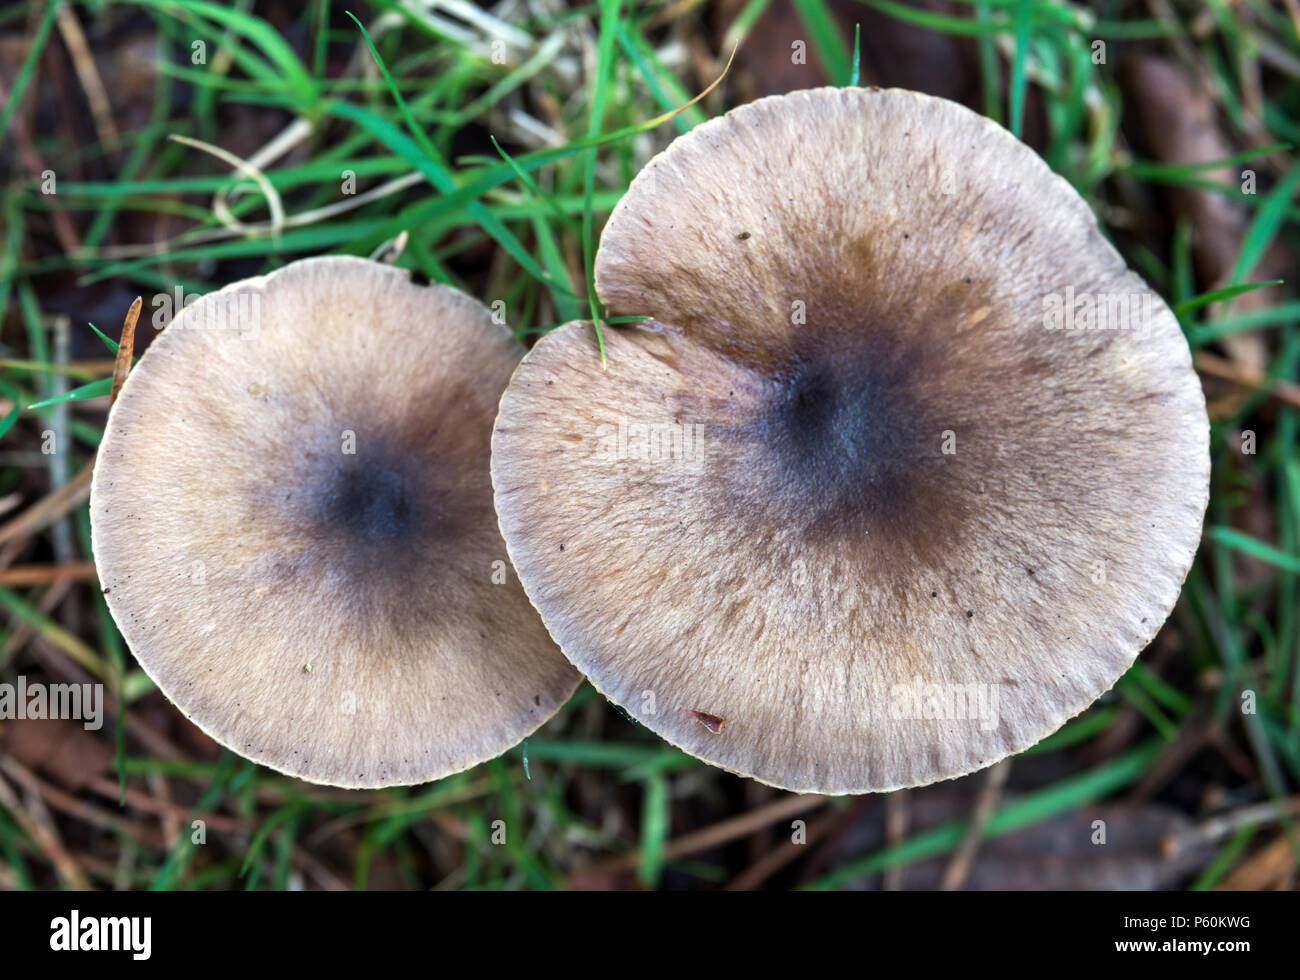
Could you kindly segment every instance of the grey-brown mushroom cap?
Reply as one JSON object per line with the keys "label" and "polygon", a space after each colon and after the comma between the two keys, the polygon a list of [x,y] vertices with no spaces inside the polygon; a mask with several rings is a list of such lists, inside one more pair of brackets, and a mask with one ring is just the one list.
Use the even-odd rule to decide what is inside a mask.
{"label": "grey-brown mushroom cap", "polygon": [[840,793],[883,791],[966,774],[1034,744],[1111,687],[1170,613],[1197,548],[1208,491],[1208,423],[1203,396],[1176,319],[1103,238],[1086,204],[1029,149],[965,107],[911,92],[825,89],[763,99],[693,129],[647,165],[608,221],[596,259],[596,287],[610,315],[654,317],[644,325],[605,327],[608,367],[602,370],[590,325],[570,324],[544,337],[523,359],[502,400],[493,436],[493,479],[501,529],[523,585],[560,647],[597,688],[670,742],[711,763],[786,789]]}
{"label": "grey-brown mushroom cap", "polygon": [[553,644],[511,570],[493,510],[489,470],[490,434],[498,400],[523,349],[480,304],[450,287],[414,285],[403,271],[353,257],[306,259],[204,296],[177,316],[132,370],[111,413],[94,472],[90,508],[93,550],[108,607],[136,658],[169,699],[211,737],[246,757],[305,780],[357,788],[436,780],[499,754],[552,717],[581,679]]}

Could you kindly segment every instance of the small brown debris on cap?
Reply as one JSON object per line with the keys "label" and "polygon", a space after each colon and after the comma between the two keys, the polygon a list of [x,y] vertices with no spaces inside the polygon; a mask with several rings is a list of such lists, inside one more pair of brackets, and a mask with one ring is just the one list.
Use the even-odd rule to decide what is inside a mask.
{"label": "small brown debris on cap", "polygon": [[693,709],[688,709],[690,714],[702,725],[713,734],[720,734],[726,719],[711,714]]}

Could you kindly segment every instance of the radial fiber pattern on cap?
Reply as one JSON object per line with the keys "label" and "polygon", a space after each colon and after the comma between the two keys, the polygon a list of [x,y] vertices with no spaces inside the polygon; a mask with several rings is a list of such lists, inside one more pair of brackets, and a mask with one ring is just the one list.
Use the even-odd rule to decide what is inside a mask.
{"label": "radial fiber pattern on cap", "polygon": [[357,787],[426,782],[499,754],[553,715],[579,680],[552,643],[510,568],[492,507],[488,448],[496,402],[523,350],[480,304],[448,287],[414,285],[398,270],[356,258],[306,260],[204,297],[180,314],[142,357],[114,405],[95,471],[91,508],[94,551],[106,600],[133,653],[167,696],[209,735],[249,758],[308,780]]}
{"label": "radial fiber pattern on cap", "polygon": [[[669,741],[712,763],[790,790],[874,792],[962,775],[1032,745],[1111,687],[1168,616],[1197,547],[1208,486],[1208,425],[1202,393],[1177,321],[1103,238],[1087,205],[1031,151],[994,124],[955,104],[910,92],[824,89],[759,100],[680,137],[639,175],[607,224],[596,260],[596,288],[610,315],[654,317],[644,325],[605,328],[609,370],[601,370],[590,325],[571,324],[543,338],[521,363],[503,400],[493,440],[493,475],[502,530],[524,587],[564,652],[608,696]],[[1109,316],[1108,329],[1082,329],[1089,299]]]}

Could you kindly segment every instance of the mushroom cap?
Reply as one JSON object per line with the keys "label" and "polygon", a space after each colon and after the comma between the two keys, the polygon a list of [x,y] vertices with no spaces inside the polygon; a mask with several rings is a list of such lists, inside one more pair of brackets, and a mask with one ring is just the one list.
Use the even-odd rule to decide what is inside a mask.
{"label": "mushroom cap", "polygon": [[103,591],[115,621],[143,668],[183,713],[217,741],[264,765],[315,782],[358,788],[425,782],[500,754],[554,715],[581,680],[550,639],[510,568],[492,506],[489,470],[490,433],[498,399],[524,350],[482,305],[448,286],[417,286],[400,270],[354,257],[305,259],[204,296],[181,312],[143,355],[112,408],[94,472],[90,508],[93,548]]}
{"label": "mushroom cap", "polygon": [[[597,292],[611,315],[653,317],[646,324],[605,328],[608,368],[601,369],[589,324],[571,323],[543,337],[521,362],[502,401],[493,437],[493,479],[502,532],[522,584],[560,647],[601,692],[672,743],[711,763],[786,789],[838,793],[884,791],[964,775],[1036,743],[1111,687],[1170,613],[1197,548],[1208,491],[1208,418],[1187,345],[1173,315],[1102,236],[1086,203],[1034,153],[993,122],[946,100],[900,90],[820,89],[761,99],[693,129],[647,165],[607,221],[595,262]],[[1118,295],[1140,313],[1125,327],[1083,329],[1079,318]]]}

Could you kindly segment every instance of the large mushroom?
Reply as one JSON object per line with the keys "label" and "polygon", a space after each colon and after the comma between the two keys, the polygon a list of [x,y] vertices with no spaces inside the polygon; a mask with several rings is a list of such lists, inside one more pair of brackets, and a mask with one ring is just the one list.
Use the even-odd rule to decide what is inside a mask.
{"label": "large mushroom", "polygon": [[181,711],[216,740],[260,763],[304,779],[348,787],[375,787],[434,780],[501,753],[546,721],[575,689],[579,677],[554,646],[510,569],[492,506],[488,444],[496,403],[523,349],[482,305],[448,286],[416,286],[402,271],[355,257],[305,259],[205,296],[179,314],[141,358],[112,409],[94,473],[91,501],[93,547],[104,594],[118,626],[140,664]]}
{"label": "large mushroom", "polygon": [[1169,615],[1197,548],[1208,491],[1208,422],[1203,397],[1177,320],[1103,237],[1086,203],[1035,154],[994,123],[946,100],[899,90],[821,89],[762,99],[695,128],[650,162],[609,218],[596,259],[596,290],[610,315],[653,319],[605,329],[607,370],[596,355],[591,325],[572,323],[545,336],[521,363],[502,401],[493,437],[493,477],[502,531],[523,586],[562,649],[604,694],[672,743],[709,762],[786,789],[840,793],[883,791],[963,775],[1034,744],[1111,687]]}

